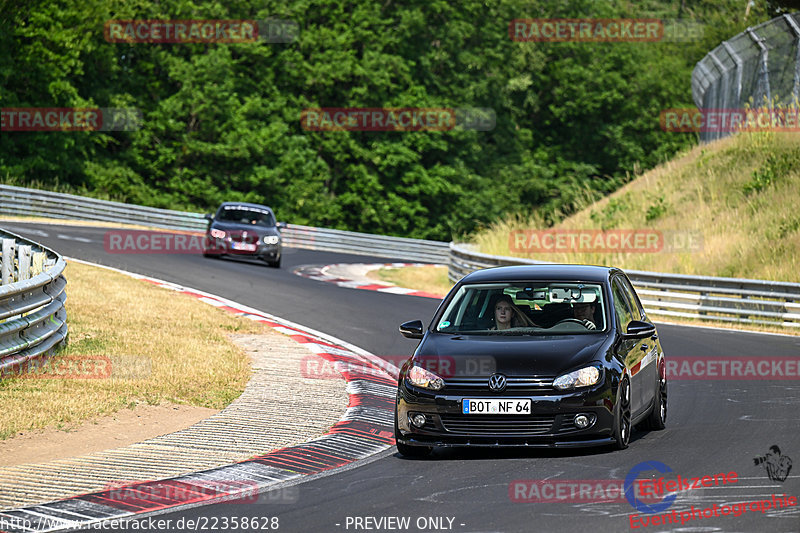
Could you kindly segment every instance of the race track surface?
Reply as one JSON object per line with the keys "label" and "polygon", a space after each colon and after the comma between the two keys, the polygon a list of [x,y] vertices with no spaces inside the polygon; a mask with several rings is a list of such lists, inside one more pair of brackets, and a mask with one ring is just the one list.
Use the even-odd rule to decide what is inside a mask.
{"label": "race track surface", "polygon": [[[172,521],[161,529],[140,518],[140,530],[189,530],[187,520],[200,520],[193,529],[232,531],[275,529],[290,532],[371,531],[543,532],[548,531],[677,531],[682,530],[746,532],[800,532],[800,506],[776,510],[749,510],[740,516],[697,518],[680,525],[680,512],[769,498],[773,495],[800,497],[800,381],[741,380],[674,380],[669,383],[668,429],[658,432],[633,432],[630,448],[622,451],[596,450],[535,451],[438,450],[430,460],[407,460],[392,452],[355,467],[306,480],[282,498],[279,493],[267,504],[218,504],[164,513],[152,518]],[[413,318],[429,322],[438,300],[348,289],[294,275],[291,270],[301,265],[355,262],[386,262],[385,258],[285,249],[281,270],[246,260],[206,259],[198,255],[110,254],[103,250],[103,228],[9,222],[1,227],[43,243],[65,255],[139,273],[213,293],[335,336],[380,356],[410,354],[417,344],[397,334],[397,325]],[[677,510],[679,523],[632,528],[628,516],[638,514],[628,501],[579,502],[568,498],[553,502],[519,502],[513,500],[515,480],[622,480],[633,466],[646,461],[660,461],[685,478],[732,472],[739,474],[735,484],[684,491],[665,513]],[[799,356],[800,338],[660,324],[659,333],[666,356]],[[764,455],[773,444],[796,463],[786,481],[771,481],[753,458]],[[248,517],[248,527],[242,527],[241,517]]]}

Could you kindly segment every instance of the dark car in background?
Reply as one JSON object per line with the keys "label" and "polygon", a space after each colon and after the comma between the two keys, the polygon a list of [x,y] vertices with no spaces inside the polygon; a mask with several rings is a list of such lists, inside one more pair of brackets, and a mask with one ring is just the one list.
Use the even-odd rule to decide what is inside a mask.
{"label": "dark car in background", "polygon": [[206,215],[209,224],[206,234],[203,255],[207,257],[217,257],[225,255],[256,257],[275,267],[280,267],[282,252],[282,240],[280,229],[285,228],[285,223],[277,222],[271,209],[264,205],[240,202],[224,202],[213,215]]}
{"label": "dark car in background", "polygon": [[[398,451],[407,456],[425,456],[436,446],[477,446],[568,447],[612,445],[620,450],[628,446],[633,425],[639,424],[643,429],[664,429],[666,420],[667,390],[664,355],[656,331],[625,273],[617,268],[576,265],[535,265],[491,268],[471,273],[457,283],[439,306],[428,329],[418,320],[403,323],[399,330],[404,336],[421,340],[413,356],[402,366],[398,384],[395,414],[395,434]],[[508,323],[505,313],[516,313],[516,322]]]}

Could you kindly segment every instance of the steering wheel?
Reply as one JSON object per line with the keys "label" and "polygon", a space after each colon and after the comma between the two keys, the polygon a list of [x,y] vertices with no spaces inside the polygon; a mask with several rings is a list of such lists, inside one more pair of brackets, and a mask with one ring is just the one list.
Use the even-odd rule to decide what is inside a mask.
{"label": "steering wheel", "polygon": [[565,322],[574,322],[579,324],[583,326],[588,329],[596,329],[596,326],[591,321],[587,320],[583,320],[575,318],[564,318],[556,323],[553,327]]}

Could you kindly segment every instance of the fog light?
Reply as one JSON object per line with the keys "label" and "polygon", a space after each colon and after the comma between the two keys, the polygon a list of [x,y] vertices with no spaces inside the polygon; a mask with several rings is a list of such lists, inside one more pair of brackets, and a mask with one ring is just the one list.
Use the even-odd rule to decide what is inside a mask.
{"label": "fog light", "polygon": [[575,426],[579,429],[583,429],[589,426],[591,422],[591,420],[589,416],[583,414],[575,415],[574,422]]}
{"label": "fog light", "polygon": [[426,417],[422,414],[416,413],[418,414],[409,415],[409,419],[412,425],[416,427],[420,428],[424,426],[426,421]]}

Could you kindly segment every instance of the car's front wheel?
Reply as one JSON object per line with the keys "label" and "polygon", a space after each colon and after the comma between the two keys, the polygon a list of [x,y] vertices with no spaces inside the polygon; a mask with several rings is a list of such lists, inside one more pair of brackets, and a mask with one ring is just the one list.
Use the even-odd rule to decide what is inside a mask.
{"label": "car's front wheel", "polygon": [[620,388],[618,404],[614,427],[615,448],[619,450],[627,448],[630,442],[631,426],[630,391],[629,383],[627,379],[623,379]]}

